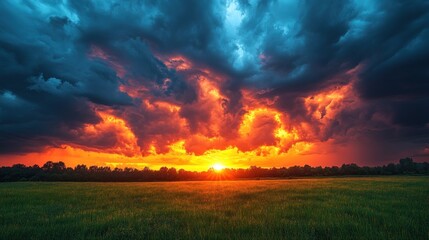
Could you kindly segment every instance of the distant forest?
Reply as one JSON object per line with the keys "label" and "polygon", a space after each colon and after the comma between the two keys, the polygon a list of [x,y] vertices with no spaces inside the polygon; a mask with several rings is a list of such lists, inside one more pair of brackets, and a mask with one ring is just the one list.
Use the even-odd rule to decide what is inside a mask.
{"label": "distant forest", "polygon": [[231,169],[227,168],[220,171],[216,171],[212,168],[206,171],[199,172],[173,168],[162,167],[158,170],[153,170],[147,167],[141,170],[130,168],[115,168],[94,166],[78,165],[74,168],[68,167],[62,162],[56,162],[48,161],[41,167],[37,165],[31,166],[26,166],[22,164],[16,164],[10,167],[0,167],[0,181],[4,182],[15,181],[98,181],[102,182],[139,181],[183,181],[206,180],[252,179],[269,178],[287,178],[321,176],[373,175],[429,175],[429,162],[420,163],[414,162],[412,158],[402,158],[397,165],[392,163],[387,165],[372,167],[365,166],[361,167],[355,164],[344,164],[340,167],[335,166],[331,167],[311,167],[310,165],[276,168],[264,168],[253,166],[246,169]]}

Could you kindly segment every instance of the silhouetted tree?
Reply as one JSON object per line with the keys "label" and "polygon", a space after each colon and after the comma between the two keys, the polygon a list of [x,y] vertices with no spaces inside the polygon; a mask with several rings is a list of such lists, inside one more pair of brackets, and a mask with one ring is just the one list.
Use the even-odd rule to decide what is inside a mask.
{"label": "silhouetted tree", "polygon": [[405,172],[413,172],[415,168],[414,167],[413,159],[408,157],[406,158],[400,159],[400,166],[402,171]]}
{"label": "silhouetted tree", "polygon": [[37,165],[27,167],[23,164],[15,164],[10,167],[0,167],[0,181],[162,181],[185,180],[204,180],[237,179],[262,178],[270,177],[273,178],[285,177],[322,176],[355,175],[381,175],[404,174],[422,174],[429,175],[429,163],[416,163],[410,158],[402,158],[397,165],[392,163],[383,166],[369,167],[368,166],[360,167],[355,164],[343,164],[340,168],[336,166],[326,167],[297,166],[277,168],[270,168],[270,169],[253,166],[247,169],[225,169],[221,172],[217,172],[212,169],[207,171],[199,172],[193,172],[182,169],[178,171],[174,168],[161,167],[158,171],[149,169],[147,166],[142,170],[131,168],[116,168],[112,171],[110,167],[102,166],[101,167],[95,166],[78,165],[74,168],[67,167],[63,162],[57,162],[47,161],[41,168]]}

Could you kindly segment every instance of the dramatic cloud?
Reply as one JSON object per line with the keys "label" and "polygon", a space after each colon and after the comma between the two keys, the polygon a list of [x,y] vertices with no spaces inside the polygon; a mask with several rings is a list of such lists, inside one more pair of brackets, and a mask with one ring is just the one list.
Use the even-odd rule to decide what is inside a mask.
{"label": "dramatic cloud", "polygon": [[72,164],[81,162],[112,165],[153,166],[168,165],[205,168],[218,161],[231,166],[276,166],[308,163],[320,165],[340,164],[344,162],[355,162],[363,164],[378,164],[408,156],[426,160],[429,142],[429,3],[425,1],[294,1],[286,0],[272,1],[242,0],[174,2],[168,1],[8,1],[0,1],[0,63],[0,165],[23,161],[36,164],[56,157]]}

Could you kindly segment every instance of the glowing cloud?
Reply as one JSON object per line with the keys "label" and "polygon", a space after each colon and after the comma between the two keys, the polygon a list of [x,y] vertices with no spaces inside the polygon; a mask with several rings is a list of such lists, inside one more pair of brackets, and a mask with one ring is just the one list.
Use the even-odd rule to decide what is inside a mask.
{"label": "glowing cloud", "polygon": [[[356,162],[361,164],[387,162],[406,156],[415,156],[417,160],[427,158],[429,129],[427,69],[428,41],[426,5],[422,1],[410,4],[400,2],[372,4],[338,1],[322,5],[315,1],[275,1],[268,3],[249,1],[195,1],[191,8],[178,2],[174,3],[132,1],[126,4],[115,0],[101,4],[89,2],[83,6],[72,1],[43,3],[43,10],[37,2],[28,1],[24,4],[7,0],[0,3],[2,31],[0,35],[0,61],[5,64],[0,71],[0,144],[0,165],[17,163],[40,164],[48,160],[61,160],[72,166],[79,163],[124,167],[152,167],[171,166],[202,170],[221,164],[227,167],[246,167],[253,165],[269,167],[308,164],[326,165]],[[395,35],[390,31],[400,26]]]}

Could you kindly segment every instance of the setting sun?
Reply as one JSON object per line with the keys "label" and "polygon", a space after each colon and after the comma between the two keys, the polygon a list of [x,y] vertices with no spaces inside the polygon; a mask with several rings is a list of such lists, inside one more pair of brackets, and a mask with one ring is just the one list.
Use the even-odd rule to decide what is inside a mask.
{"label": "setting sun", "polygon": [[225,168],[222,164],[216,163],[213,165],[213,169],[216,171],[221,171]]}

